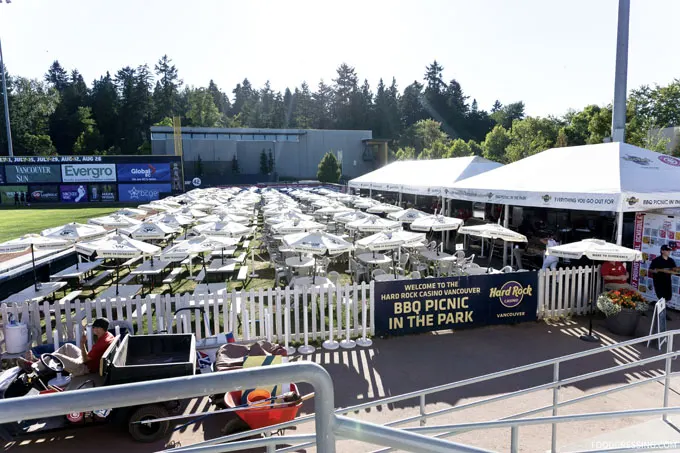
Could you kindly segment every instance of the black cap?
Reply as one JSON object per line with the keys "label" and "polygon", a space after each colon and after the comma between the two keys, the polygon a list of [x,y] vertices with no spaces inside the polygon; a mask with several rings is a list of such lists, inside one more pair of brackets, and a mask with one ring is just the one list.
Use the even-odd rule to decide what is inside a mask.
{"label": "black cap", "polygon": [[109,321],[107,318],[96,318],[92,325],[93,328],[98,327],[108,331]]}
{"label": "black cap", "polygon": [[662,245],[660,249],[662,251],[671,251],[671,248],[667,245]]}

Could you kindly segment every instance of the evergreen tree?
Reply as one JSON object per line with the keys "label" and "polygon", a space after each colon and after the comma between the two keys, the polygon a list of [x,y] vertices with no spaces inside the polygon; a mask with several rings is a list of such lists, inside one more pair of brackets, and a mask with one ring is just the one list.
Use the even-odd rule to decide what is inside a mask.
{"label": "evergreen tree", "polygon": [[69,84],[68,73],[60,64],[58,60],[55,60],[50,67],[45,75],[45,81],[47,82],[59,92],[61,93]]}
{"label": "evergreen tree", "polygon": [[237,158],[235,154],[232,158],[232,162],[231,167],[233,175],[234,174],[239,174],[240,172],[240,170]]}
{"label": "evergreen tree", "polygon": [[335,155],[332,151],[328,151],[321,160],[318,166],[317,177],[318,181],[325,183],[337,183],[340,179],[341,175],[341,171],[339,163]]}
{"label": "evergreen tree", "polygon": [[273,154],[271,149],[269,149],[268,152],[268,158],[267,162],[268,172],[266,173],[274,173],[275,171],[275,162]]}
{"label": "evergreen tree", "polygon": [[267,157],[264,149],[262,149],[260,155],[260,164],[259,169],[260,167],[260,173],[264,175],[269,173],[269,169]]}
{"label": "evergreen tree", "polygon": [[178,104],[179,90],[184,82],[179,78],[176,66],[172,64],[172,60],[165,54],[154,67],[156,75],[158,79],[153,95],[155,110],[155,115],[154,117],[156,121],[166,117],[171,117],[178,114]]}

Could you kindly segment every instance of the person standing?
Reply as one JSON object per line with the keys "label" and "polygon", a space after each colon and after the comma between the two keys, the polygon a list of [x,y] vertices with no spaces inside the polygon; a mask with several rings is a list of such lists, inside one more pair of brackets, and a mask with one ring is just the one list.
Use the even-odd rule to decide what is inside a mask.
{"label": "person standing", "polygon": [[22,192],[20,194],[20,202],[22,206],[25,205],[26,200],[25,199],[25,194],[26,193]]}
{"label": "person standing", "polygon": [[553,238],[552,234],[548,234],[543,238],[541,240],[542,243],[546,245],[546,250],[544,254],[544,259],[542,267],[542,271],[549,268],[554,271],[556,268],[559,261],[558,257],[547,255],[548,248],[553,247],[560,244]]}
{"label": "person standing", "polygon": [[19,206],[20,199],[19,197],[19,193],[15,191],[14,194],[14,204],[15,206]]}
{"label": "person standing", "polygon": [[661,255],[653,259],[650,265],[649,270],[652,276],[655,292],[658,299],[663,298],[665,299],[667,304],[671,302],[673,296],[671,275],[675,272],[671,272],[677,267],[675,262],[670,256],[671,249],[666,245],[661,245]]}

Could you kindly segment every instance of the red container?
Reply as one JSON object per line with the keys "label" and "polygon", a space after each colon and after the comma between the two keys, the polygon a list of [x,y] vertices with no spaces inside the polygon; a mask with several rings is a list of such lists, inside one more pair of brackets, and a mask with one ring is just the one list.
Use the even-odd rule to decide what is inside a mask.
{"label": "red container", "polygon": [[[301,401],[297,403],[291,403],[291,405],[272,408],[266,408],[258,407],[251,409],[247,409],[236,411],[236,414],[252,429],[256,429],[281,423],[293,420],[296,417],[300,407],[303,405]],[[238,391],[228,392],[225,396],[225,403],[230,408],[234,408],[246,402],[242,402],[242,391]],[[290,389],[299,395],[298,387],[293,382]]]}

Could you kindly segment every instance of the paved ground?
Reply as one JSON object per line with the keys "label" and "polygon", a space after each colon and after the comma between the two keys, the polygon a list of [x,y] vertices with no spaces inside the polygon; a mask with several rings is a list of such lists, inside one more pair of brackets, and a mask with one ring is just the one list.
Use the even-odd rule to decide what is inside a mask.
{"label": "paved ground", "polygon": [[[376,340],[372,348],[338,352],[321,352],[304,358],[321,364],[331,373],[335,384],[336,407],[345,407],[375,399],[476,376],[593,348],[599,345],[579,341],[578,336],[586,331],[584,319],[550,324],[541,322],[426,335]],[[184,445],[218,436],[220,427],[230,419],[231,415],[218,415],[182,431],[155,445],[136,444],[124,433],[107,426],[65,431],[5,445],[5,450],[18,453],[87,451],[108,452],[151,452],[160,450],[167,441],[174,441]],[[552,378],[552,369],[544,369],[429,396],[426,401],[428,412],[545,383]],[[651,383],[627,391],[593,399],[562,409],[560,413],[580,413],[655,407],[663,402],[663,385]],[[431,420],[427,424],[454,423],[495,419],[551,404],[552,391],[541,391],[526,396],[456,412]],[[662,373],[663,363],[657,362],[651,366],[634,368],[623,372],[578,383],[560,390],[560,400],[569,399]],[[654,350],[639,345],[616,353],[605,353],[562,365],[561,374],[568,377],[659,354]],[[603,422],[576,423],[559,426],[558,446],[564,446],[600,435],[605,431],[626,428],[649,420],[624,418]],[[350,416],[377,423],[384,423],[418,414],[418,400],[411,400],[385,407],[363,411]],[[498,451],[509,451],[509,429],[484,432],[466,433],[454,437],[458,441]],[[529,452],[546,451],[550,446],[550,427],[524,427],[520,432],[521,451]],[[373,451],[376,447],[353,441],[338,442],[338,451],[355,453]],[[601,334],[604,344],[611,344],[622,339],[613,336],[596,320],[596,331]],[[680,380],[672,382],[671,405],[680,405]],[[189,407],[198,413],[207,409],[207,405],[201,400]],[[680,328],[680,316],[675,312],[675,320],[669,323],[669,329]],[[644,318],[638,334],[648,331],[649,318]],[[298,433],[311,432],[311,423],[300,427]],[[304,414],[313,411],[313,402],[303,408]]]}

